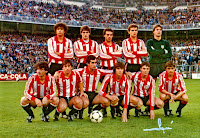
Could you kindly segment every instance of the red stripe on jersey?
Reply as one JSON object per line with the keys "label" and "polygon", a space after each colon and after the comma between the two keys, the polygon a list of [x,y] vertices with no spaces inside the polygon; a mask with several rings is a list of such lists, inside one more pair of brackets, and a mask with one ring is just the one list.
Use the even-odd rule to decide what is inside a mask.
{"label": "red stripe on jersey", "polygon": [[136,88],[137,92],[137,96],[140,96],[140,83],[141,79],[139,78],[141,78],[141,74],[139,74],[138,77],[138,81],[136,85],[137,87],[136,86],[137,90]]}

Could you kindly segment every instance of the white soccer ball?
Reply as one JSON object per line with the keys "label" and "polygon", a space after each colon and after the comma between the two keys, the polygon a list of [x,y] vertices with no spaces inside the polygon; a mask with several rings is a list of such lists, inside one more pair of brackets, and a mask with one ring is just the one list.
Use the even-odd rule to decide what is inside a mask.
{"label": "white soccer ball", "polygon": [[102,122],[103,118],[103,114],[99,111],[97,110],[95,110],[90,114],[90,118],[91,122],[95,123],[99,123]]}

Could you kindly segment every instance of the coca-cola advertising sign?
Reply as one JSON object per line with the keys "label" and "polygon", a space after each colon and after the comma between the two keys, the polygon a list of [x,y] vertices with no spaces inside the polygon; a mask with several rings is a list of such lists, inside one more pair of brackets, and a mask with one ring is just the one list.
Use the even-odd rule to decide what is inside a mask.
{"label": "coca-cola advertising sign", "polygon": [[17,81],[22,80],[28,80],[28,74],[0,74],[0,80],[15,80]]}

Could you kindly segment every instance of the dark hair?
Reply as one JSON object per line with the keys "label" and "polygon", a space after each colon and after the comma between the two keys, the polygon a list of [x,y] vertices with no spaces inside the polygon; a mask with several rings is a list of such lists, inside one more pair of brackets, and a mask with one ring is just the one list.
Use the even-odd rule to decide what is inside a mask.
{"label": "dark hair", "polygon": [[67,33],[68,29],[67,25],[64,23],[60,22],[54,25],[54,30],[56,33],[56,29],[59,27],[62,27],[65,31],[65,35]]}
{"label": "dark hair", "polygon": [[137,28],[138,30],[138,25],[134,24],[130,24],[128,27],[128,31],[130,31],[131,28]]}
{"label": "dark hair", "polygon": [[107,28],[103,30],[103,35],[107,34],[106,33],[106,31],[109,31],[114,33],[114,29],[113,31],[111,28]]}
{"label": "dark hair", "polygon": [[90,27],[85,25],[80,28],[80,33],[82,33],[82,31],[89,31],[89,33],[91,33],[91,29],[89,28]]}
{"label": "dark hair", "polygon": [[153,33],[157,27],[160,27],[162,29],[164,28],[159,24],[155,25],[153,28]]}
{"label": "dark hair", "polygon": [[144,66],[150,67],[150,63],[148,62],[142,62],[142,65],[141,63],[140,68],[142,68]]}
{"label": "dark hair", "polygon": [[113,73],[117,72],[116,71],[116,68],[120,67],[120,68],[124,69],[124,72],[122,73],[125,73],[125,66],[122,62],[119,62],[115,63],[115,64],[113,68]]}
{"label": "dark hair", "polygon": [[97,58],[93,55],[89,55],[88,57],[87,55],[86,62],[89,64],[91,60],[95,60]]}
{"label": "dark hair", "polygon": [[65,64],[70,64],[72,67],[72,61],[69,59],[65,59],[62,64],[62,66],[67,65]]}
{"label": "dark hair", "polygon": [[33,66],[37,69],[40,68],[38,69],[43,69],[44,67],[45,71],[49,71],[48,63],[44,61],[42,61],[37,63]]}
{"label": "dark hair", "polygon": [[175,63],[174,65],[173,61],[169,60],[171,61],[166,62],[165,65],[165,69],[168,67],[175,67]]}

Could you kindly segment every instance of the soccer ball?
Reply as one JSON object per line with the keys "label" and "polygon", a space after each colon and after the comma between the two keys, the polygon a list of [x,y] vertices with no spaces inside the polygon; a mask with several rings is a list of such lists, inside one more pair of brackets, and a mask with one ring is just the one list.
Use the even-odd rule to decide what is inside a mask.
{"label": "soccer ball", "polygon": [[103,118],[103,116],[101,112],[97,110],[95,110],[90,114],[90,118],[91,122],[95,123],[99,123],[102,122]]}

